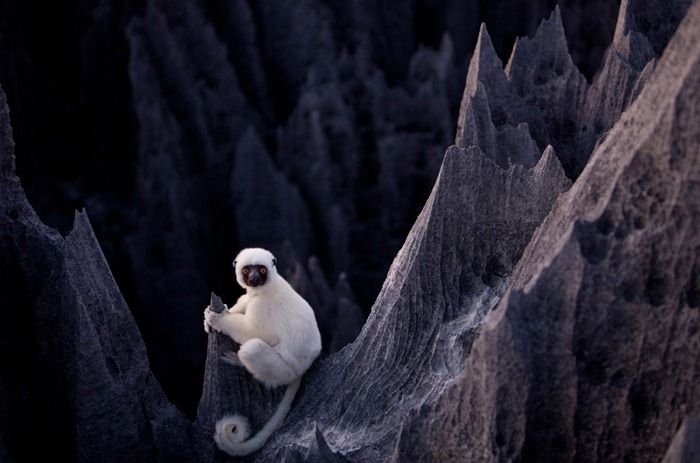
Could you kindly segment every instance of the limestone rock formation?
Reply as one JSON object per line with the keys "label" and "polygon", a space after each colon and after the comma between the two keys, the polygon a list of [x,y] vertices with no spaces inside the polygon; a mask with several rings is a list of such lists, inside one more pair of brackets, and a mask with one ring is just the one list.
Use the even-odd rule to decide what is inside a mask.
{"label": "limestone rock formation", "polygon": [[[167,458],[186,458],[190,453],[190,444],[187,439],[189,422],[168,400],[151,372],[141,336],[114,280],[85,213],[76,213],[73,229],[66,238],[43,224],[27,201],[15,172],[14,148],[4,93],[0,90],[0,253],[2,259],[0,282],[3,351],[0,360],[3,373],[0,399],[2,443],[8,459],[45,460],[59,454],[76,461],[124,461],[152,458],[155,453]],[[36,435],[50,429],[38,445]]]}
{"label": "limestone rock formation", "polygon": [[[419,0],[400,5],[366,1],[283,1],[272,6],[252,0],[160,1],[73,0],[68,4],[56,1],[37,9],[29,2],[0,1],[0,78],[13,109],[13,125],[18,143],[18,170],[28,197],[44,222],[66,234],[71,230],[74,210],[85,208],[116,279],[145,339],[152,367],[170,398],[192,418],[196,409],[207,344],[198,327],[199,313],[211,289],[228,301],[238,296],[229,265],[236,250],[250,242],[285,249],[284,269],[310,271],[310,258],[315,260],[327,284],[352,288],[340,299],[316,296],[325,314],[352,313],[348,323],[327,322],[323,348],[331,352],[356,336],[360,318],[366,317],[392,261],[429,194],[454,131],[464,79],[481,22],[490,24],[491,56],[506,57],[516,36],[532,34],[553,6],[554,0],[481,2]],[[591,78],[613,36],[617,1],[561,0],[561,16],[576,64]],[[508,158],[531,168],[551,143],[569,175],[570,144],[557,138],[570,136],[567,118],[560,119],[561,135],[550,122],[545,130],[538,112],[526,101],[516,112],[521,123],[502,125],[495,111],[499,150],[496,161],[506,168]],[[634,14],[641,31],[653,31],[656,55],[682,15],[663,5]],[[251,197],[263,175],[269,177],[268,191],[279,191],[277,198],[258,202]],[[565,44],[556,26],[544,35],[546,43]],[[506,95],[490,92],[491,103],[505,102]],[[283,219],[267,221],[283,209]],[[280,199],[291,199],[288,209]]]}
{"label": "limestone rock formation", "polygon": [[[684,417],[698,413],[700,336],[697,291],[699,205],[698,179],[700,175],[698,124],[700,45],[700,5],[693,7],[642,92],[593,155],[581,176],[540,226],[518,264],[506,295],[487,317],[461,373],[433,404],[423,403],[407,430],[398,456],[439,460],[461,455],[474,461],[545,461],[659,461]],[[453,423],[448,432],[431,424],[436,422]]]}
{"label": "limestone rock formation", "polygon": [[[700,157],[700,3],[631,0],[623,2],[613,43],[601,72],[589,87],[568,56],[558,9],[530,39],[519,40],[504,70],[487,30],[482,27],[466,81],[455,146],[446,149],[433,190],[394,260],[366,323],[355,341],[336,352],[323,355],[307,373],[289,416],[261,450],[242,461],[694,461],[700,398]],[[227,240],[208,241],[219,210],[240,237],[250,232],[234,224],[260,206],[274,211],[286,199],[295,216],[315,217],[311,226],[277,214],[278,222],[255,219],[254,227],[287,228],[294,241],[278,248],[290,281],[315,305],[331,353],[349,340],[341,327],[357,329],[362,322],[344,266],[356,258],[345,244],[336,250],[312,243],[308,230],[343,244],[362,239],[368,251],[374,244],[371,219],[349,227],[386,197],[393,210],[373,225],[386,232],[411,209],[401,203],[408,177],[414,181],[441,158],[425,158],[425,145],[435,148],[450,124],[448,76],[454,72],[449,58],[457,46],[444,36],[439,49],[410,53],[402,46],[385,69],[410,68],[411,88],[393,88],[363,52],[330,53],[316,62],[307,48],[274,64],[298,92],[299,102],[284,102],[290,117],[270,135],[255,118],[273,117],[280,108],[266,103],[266,61],[279,41],[297,40],[300,47],[312,47],[329,33],[320,18],[318,34],[296,29],[294,18],[317,18],[309,2],[296,2],[291,19],[270,7],[235,1],[242,14],[217,19],[238,24],[233,37],[208,24],[200,4],[171,8],[154,1],[128,29],[139,141],[139,194],[144,196],[125,247],[144,268],[137,290],[153,304],[143,326],[152,338],[166,336],[162,346],[197,343],[156,323],[186,305],[198,306],[176,321],[201,328],[202,301],[191,292],[210,294],[203,275],[230,257],[196,252],[198,246],[224,249]],[[248,415],[255,431],[275,409],[282,391],[265,389],[243,370],[223,363],[220,355],[237,347],[225,335],[209,334],[204,378],[193,373],[194,357],[167,359],[182,366],[174,375],[202,388],[195,420],[188,420],[164,393],[155,377],[165,349],[149,360],[141,334],[115,282],[85,212],[77,213],[66,237],[43,224],[28,201],[17,176],[7,103],[0,91],[0,338],[0,458],[8,461],[62,457],[79,461],[230,461],[212,442],[213,423],[226,411]],[[253,179],[270,178],[281,194],[256,202]],[[361,36],[378,49],[396,43],[395,37]],[[216,43],[234,41],[241,55],[230,60]],[[253,31],[260,25],[275,31],[264,44]],[[220,120],[230,104],[240,108],[241,118]],[[180,288],[165,298],[148,292],[152,285],[161,294],[174,285]],[[240,56],[250,57],[250,68],[239,70]],[[160,272],[163,261],[181,273]],[[151,255],[180,247],[179,255]],[[206,219],[196,220],[198,207],[207,209]],[[378,17],[388,20],[387,12],[375,6]],[[310,256],[320,248],[326,262]]]}
{"label": "limestone rock formation", "polygon": [[696,416],[685,420],[676,434],[669,448],[661,463],[691,463],[700,459],[700,422]]}
{"label": "limestone rock formation", "polygon": [[[478,269],[483,254],[460,254],[460,240],[451,233],[468,229],[458,221],[473,216],[479,195],[468,194],[470,208],[441,193],[458,191],[447,175],[459,157],[449,151],[432,195],[395,262],[371,316],[357,341],[322,365],[309,381],[314,395],[300,401],[290,424],[264,449],[260,459],[271,461],[299,445],[309,448],[318,438],[293,418],[315,416],[325,444],[351,460],[444,461],[465,459],[477,461],[574,461],[660,461],[684,416],[697,414],[699,337],[697,301],[698,199],[698,128],[700,44],[700,6],[694,5],[637,100],[614,126],[570,191],[563,196],[536,232],[514,270],[502,300],[490,288],[481,294],[473,279],[463,279],[465,266]],[[367,419],[361,399],[370,393],[378,421]],[[480,237],[480,250],[490,253],[488,237]],[[396,383],[401,384],[401,399],[394,402]],[[322,396],[329,381],[334,395]],[[472,167],[464,170],[484,174],[483,168]],[[381,370],[387,375],[356,374]],[[480,184],[473,178],[460,186]],[[400,433],[393,432],[396,422],[401,422]],[[471,147],[465,159],[479,151]],[[393,350],[407,342],[413,347]],[[448,242],[451,251],[440,250]]]}

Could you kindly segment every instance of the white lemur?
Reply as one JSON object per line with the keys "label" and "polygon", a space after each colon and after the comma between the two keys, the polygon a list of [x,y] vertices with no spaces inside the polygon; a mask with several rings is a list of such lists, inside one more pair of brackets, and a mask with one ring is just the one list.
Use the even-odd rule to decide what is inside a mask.
{"label": "white lemur", "polygon": [[269,251],[259,248],[249,248],[241,251],[233,262],[237,281],[247,291],[233,307],[218,314],[207,307],[204,313],[204,330],[208,332],[213,329],[229,336],[241,345],[238,354],[232,352],[223,359],[230,363],[243,366],[257,379],[269,387],[288,385],[284,395],[274,414],[259,432],[249,439],[250,427],[247,419],[240,415],[225,416],[216,423],[214,439],[221,450],[233,456],[246,455],[259,449],[282,422],[288,413],[301,381],[301,377],[321,352],[321,338],[313,310],[304,298],[298,294],[276,270],[276,259]]}

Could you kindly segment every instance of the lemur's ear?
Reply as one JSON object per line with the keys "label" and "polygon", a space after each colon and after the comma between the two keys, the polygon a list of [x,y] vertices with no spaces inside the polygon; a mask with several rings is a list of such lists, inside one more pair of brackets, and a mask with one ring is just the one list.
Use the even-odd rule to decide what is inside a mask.
{"label": "lemur's ear", "polygon": [[276,267],[277,261],[277,259],[273,257],[272,262],[274,267],[275,265]]}
{"label": "lemur's ear", "polygon": [[237,261],[234,260],[232,266],[233,264],[234,269],[236,267]]}

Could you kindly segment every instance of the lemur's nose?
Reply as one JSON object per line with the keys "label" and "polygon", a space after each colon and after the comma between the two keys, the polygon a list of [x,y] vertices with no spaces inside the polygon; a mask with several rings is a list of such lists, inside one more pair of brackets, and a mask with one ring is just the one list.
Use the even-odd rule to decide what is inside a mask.
{"label": "lemur's nose", "polygon": [[248,277],[248,281],[249,285],[254,287],[259,285],[262,281],[262,279],[258,271],[257,270],[253,270],[249,273]]}

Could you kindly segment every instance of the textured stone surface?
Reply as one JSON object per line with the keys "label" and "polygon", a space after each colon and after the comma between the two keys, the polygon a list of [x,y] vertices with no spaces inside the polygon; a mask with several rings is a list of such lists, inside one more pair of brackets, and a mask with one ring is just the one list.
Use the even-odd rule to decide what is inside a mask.
{"label": "textured stone surface", "polygon": [[692,417],[685,420],[675,435],[672,442],[661,463],[692,463],[700,460],[700,420],[696,417]]}
{"label": "textured stone surface", "polygon": [[248,418],[253,429],[260,429],[274,412],[277,403],[281,400],[285,388],[268,389],[253,378],[243,367],[235,367],[220,360],[224,353],[238,350],[239,345],[227,336],[219,333],[213,333],[208,336],[208,354],[204,377],[205,381],[196,417],[194,436],[194,452],[200,461],[215,461],[223,456],[213,444],[214,423],[225,414],[239,413]]}
{"label": "textured stone surface", "polygon": [[[486,319],[459,378],[450,383],[434,404],[422,404],[412,422],[404,428],[405,442],[399,445],[399,460],[406,457],[439,460],[461,457],[477,461],[660,461],[682,418],[698,413],[700,343],[698,302],[696,296],[700,216],[700,170],[698,124],[700,116],[700,5],[695,5],[634,105],[622,117],[595,153],[581,176],[540,227],[519,262],[507,294]],[[452,423],[448,430],[433,425],[435,421]]]}
{"label": "textured stone surface", "polygon": [[[407,86],[390,88],[364,44],[357,51],[337,54],[326,13],[309,2],[292,2],[281,8],[235,1],[230,6],[150,2],[143,17],[133,19],[126,31],[131,51],[129,68],[138,134],[137,184],[135,224],[128,232],[126,260],[137,307],[135,311],[147,341],[154,345],[151,355],[156,373],[169,383],[178,383],[176,402],[190,407],[197,396],[198,376],[186,373],[201,370],[204,355],[201,334],[193,331],[210,288],[229,300],[237,296],[231,270],[232,250],[250,245],[266,246],[279,256],[281,270],[305,268],[313,255],[322,263],[315,271],[322,280],[334,282],[339,279],[359,290],[347,291],[342,299],[302,292],[319,303],[318,310],[330,315],[323,334],[325,351],[336,349],[357,335],[359,322],[376,291],[433,181],[452,125],[448,99],[447,85],[455,78],[451,41],[447,37],[439,51],[420,50],[405,66],[410,68]],[[350,323],[339,325],[331,318],[338,310],[351,315]],[[150,307],[163,306],[169,321],[162,325]],[[172,352],[187,365],[184,369],[173,365]],[[412,44],[398,53],[411,55]],[[309,289],[323,291],[317,283]],[[380,214],[380,205],[391,213]],[[369,24],[362,34],[369,38]],[[361,310],[356,297],[365,302]],[[180,334],[189,333],[184,343]]]}
{"label": "textured stone surface", "polygon": [[[73,229],[65,239],[40,221],[27,201],[14,170],[14,154],[5,95],[0,91],[0,236],[0,255],[3,261],[0,291],[3,295],[2,326],[3,352],[2,356],[3,390],[0,400],[3,411],[2,439],[13,459],[46,459],[51,455],[60,454],[76,461],[130,461],[163,457],[187,458],[191,447],[186,438],[190,424],[166,398],[151,372],[139,331],[116,285],[85,213],[76,214]],[[33,438],[39,429],[51,429],[41,446]]]}
{"label": "textured stone surface", "polygon": [[638,94],[649,76],[657,58],[664,49],[671,35],[668,31],[675,30],[690,5],[691,0],[676,0],[665,2],[654,0],[623,0],[621,5],[613,41],[607,51],[600,71],[586,93],[585,102],[581,109],[577,124],[578,132],[576,143],[577,156],[571,167],[571,172],[577,175],[583,168],[600,136],[612,127],[622,113]]}
{"label": "textured stone surface", "polygon": [[[666,42],[689,3],[624,2],[608,67],[587,90],[566,54],[558,10],[531,39],[520,39],[505,70],[484,27],[469,70],[460,116],[459,145],[448,148],[430,196],[394,262],[358,340],[313,364],[285,423],[249,461],[656,461],[692,458],[699,399],[700,212],[700,135],[700,5],[696,3],[666,50]],[[165,336],[156,361],[179,365],[173,375],[197,387],[201,380],[190,359],[162,348],[197,344],[185,334],[201,328],[201,311],[211,290],[202,274],[231,257],[197,253],[198,247],[225,248],[226,241],[209,242],[211,227],[236,226],[197,216],[200,207],[244,216],[257,206],[236,164],[244,165],[253,180],[268,176],[291,202],[300,215],[321,213],[312,229],[339,244],[361,238],[366,251],[382,242],[370,232],[389,229],[409,215],[406,180],[424,176],[426,150],[449,131],[448,84],[455,44],[446,36],[437,50],[402,48],[386,69],[407,66],[412,76],[408,88],[393,88],[365,54],[344,52],[334,62],[314,62],[306,49],[275,66],[300,87],[299,102],[289,103],[289,118],[270,137],[246,111],[264,107],[265,62],[253,60],[240,82],[260,95],[257,104],[238,102],[236,88],[225,87],[239,72],[216,43],[232,40],[249,55],[259,46],[272,53],[278,41],[298,39],[300,46],[312,46],[318,36],[295,28],[295,19],[319,12],[300,1],[289,18],[267,7],[236,3],[245,14],[220,21],[240,21],[239,37],[222,37],[197,4],[169,9],[155,2],[128,29],[139,134],[139,194],[143,196],[126,248],[144,265],[137,291],[153,302],[143,329],[154,339]],[[16,178],[7,106],[0,97],[0,328],[2,379],[0,387],[0,457],[9,461],[63,456],[80,461],[227,461],[210,438],[214,421],[227,411],[242,411],[258,429],[279,401],[280,390],[265,390],[244,371],[221,362],[221,354],[236,347],[228,337],[210,334],[200,404],[191,423],[167,399],[153,376],[139,332],[112,277],[85,213],[76,214],[72,231],[65,238],[39,221]],[[269,229],[288,225],[296,242],[278,247],[286,276],[313,302],[331,351],[348,341],[346,327],[357,329],[362,321],[343,267],[357,258],[344,245],[323,261],[294,253],[304,244],[304,226],[283,217]],[[603,120],[592,156],[578,136],[582,115],[597,113]],[[624,90],[625,99],[588,104],[606,82]],[[275,40],[257,45],[250,18],[273,29]],[[348,229],[386,198],[390,213]],[[241,103],[241,118],[222,123],[215,111]],[[571,188],[565,172],[578,161],[584,169]],[[626,76],[612,58],[635,62],[634,72]],[[159,326],[153,314],[181,317],[169,327]],[[180,288],[163,299],[147,289],[166,291],[172,284]],[[390,36],[370,42],[379,48],[397,43]],[[235,194],[245,198],[238,211],[226,198]],[[51,431],[36,446],[36,425]],[[279,208],[280,198],[266,197],[265,208]],[[197,309],[185,311],[179,294]],[[164,262],[181,273],[159,271]],[[213,79],[211,86],[199,84],[203,75]],[[665,50],[658,63],[650,56]]]}
{"label": "textured stone surface", "polygon": [[570,57],[559,8],[556,8],[549,19],[542,22],[533,38],[517,39],[505,70],[515,93],[525,100],[530,107],[539,114],[546,125],[548,142],[554,146],[567,174],[572,177],[572,165],[576,163],[575,155],[576,151],[572,137],[578,116],[578,112],[587,87],[587,83]]}
{"label": "textured stone surface", "polygon": [[[487,313],[490,304],[480,305],[479,290],[460,277],[469,257],[460,255],[460,240],[450,234],[465,227],[457,222],[440,228],[441,212],[459,211],[470,217],[473,210],[449,201],[439,203],[443,186],[450,185],[447,166],[459,158],[449,151],[433,194],[397,259],[359,340],[318,368],[326,376],[338,408],[325,406],[319,426],[329,447],[359,461],[393,457],[396,461],[449,460],[500,461],[516,459],[527,461],[557,460],[602,461],[660,461],[676,428],[686,414],[697,413],[699,336],[697,303],[698,199],[698,66],[700,62],[700,8],[696,5],[639,99],[606,138],[571,191],[562,198],[535,235],[515,271],[505,296],[488,316],[482,331],[478,331],[480,316]],[[298,431],[292,421],[263,451],[262,460],[274,460],[281,442],[297,443],[310,433]],[[366,421],[361,400],[370,390],[378,422]],[[314,398],[303,398],[296,410],[315,417]],[[383,426],[395,419],[403,423],[398,436]],[[392,385],[402,383],[400,402],[390,401]],[[386,372],[382,377],[356,373],[355,368]],[[411,351],[391,348],[410,339]],[[452,247],[449,253],[439,250],[443,239]],[[323,424],[328,413],[341,417]],[[484,204],[470,193],[470,204]],[[353,392],[338,393],[336,383]],[[322,387],[312,397],[324,396]],[[394,413],[382,412],[385,405]],[[485,173],[473,167],[467,171]]]}
{"label": "textured stone surface", "polygon": [[[504,288],[504,278],[514,266],[531,233],[548,211],[557,194],[569,185],[552,149],[546,151],[536,166],[529,170],[517,165],[503,171],[475,147],[467,149],[452,147],[448,151],[432,194],[395,261],[371,314],[359,338],[352,344],[328,359],[308,375],[306,391],[297,403],[284,427],[261,452],[260,459],[273,461],[298,446],[308,447],[318,439],[310,426],[317,426],[329,447],[354,461],[373,461],[386,459],[397,438],[400,426],[414,406],[426,400],[442,387],[443,382],[458,371],[479,320],[498,299]],[[453,269],[453,274],[442,273],[447,268]]]}
{"label": "textured stone surface", "polygon": [[470,64],[459,116],[455,144],[462,147],[477,146],[500,166],[506,168],[511,164],[520,164],[531,168],[539,158],[538,144],[542,150],[549,142],[546,125],[539,111],[531,109],[522,98],[516,95],[504,72],[502,64],[496,53],[486,28],[483,24]]}
{"label": "textured stone surface", "polygon": [[[519,38],[516,42],[504,71],[488,34],[483,25],[472,57],[462,102],[455,143],[460,146],[477,145],[503,167],[513,162],[530,167],[537,159],[532,146],[534,141],[541,150],[549,143],[554,147],[569,178],[575,179],[584,167],[597,141],[618,119],[623,110],[632,103],[653,71],[658,55],[669,40],[668,28],[675,28],[691,2],[683,0],[656,5],[653,1],[622,1],[612,45],[606,53],[601,69],[590,86],[571,59],[559,7],[555,9],[549,18],[542,23],[532,38]],[[648,39],[644,32],[650,33],[653,39]]]}
{"label": "textured stone surface", "polygon": [[[323,348],[332,352],[357,334],[357,311],[366,317],[393,258],[429,194],[447,146],[453,138],[465,73],[482,20],[490,26],[491,56],[506,57],[516,36],[534,33],[541,18],[551,13],[555,0],[479,2],[431,0],[383,4],[371,1],[282,1],[271,5],[249,0],[173,1],[72,0],[37,8],[27,2],[0,2],[0,78],[13,105],[15,133],[20,143],[19,169],[27,194],[45,222],[66,233],[71,229],[74,209],[86,209],[115,276],[145,339],[154,372],[173,401],[194,417],[207,344],[196,322],[211,289],[230,302],[238,295],[229,264],[237,249],[250,242],[284,250],[281,267],[309,271],[309,259],[315,256],[324,281],[353,288],[341,299],[304,294],[326,303],[318,309],[328,314],[352,311],[351,323],[327,322]],[[481,147],[505,168],[509,159],[531,168],[549,143],[553,145],[566,170],[570,152],[549,123],[545,129],[531,104],[517,106],[498,90],[489,92],[490,103],[514,116],[505,126],[494,109],[497,145]],[[611,37],[618,2],[563,0],[561,12],[577,63],[588,62],[586,76],[592,76]],[[268,196],[254,195],[266,175]],[[279,198],[290,198],[290,208],[281,208]],[[671,21],[658,32],[675,29]],[[547,32],[547,40],[564,40]],[[285,217],[271,220],[282,209]]]}

